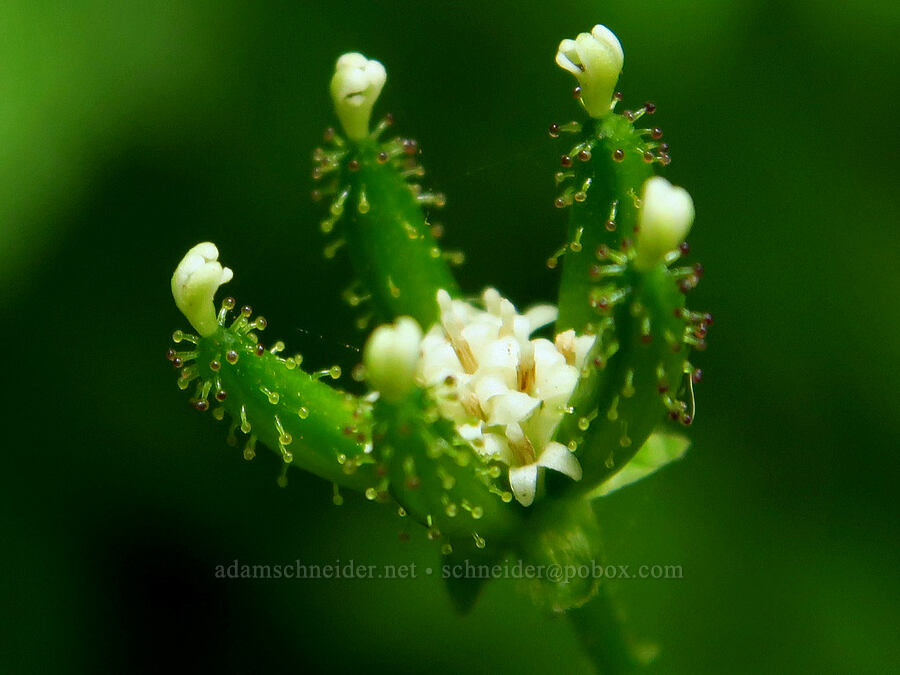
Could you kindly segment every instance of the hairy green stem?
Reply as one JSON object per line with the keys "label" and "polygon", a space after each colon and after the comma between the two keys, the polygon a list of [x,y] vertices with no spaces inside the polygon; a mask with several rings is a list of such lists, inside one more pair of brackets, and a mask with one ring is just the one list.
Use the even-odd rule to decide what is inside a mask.
{"label": "hairy green stem", "polygon": [[[510,504],[513,496],[500,484],[501,467],[477,454],[455,434],[452,423],[438,418],[421,390],[414,390],[408,398],[395,403],[379,399],[374,408],[374,430],[375,452],[392,495],[412,517],[428,526],[431,538],[443,537],[447,543],[466,541],[470,549],[473,542],[477,549],[485,548],[487,538],[495,549],[521,526],[521,510]],[[454,546],[445,546],[445,553],[449,553]]]}
{"label": "hairy green stem", "polygon": [[413,141],[397,139],[382,143],[377,139],[377,131],[360,141],[342,140],[331,135],[334,148],[318,151],[317,175],[324,176],[333,171],[338,173],[332,190],[336,195],[330,209],[330,216],[323,223],[323,230],[330,231],[337,223],[342,226],[339,242],[345,243],[358,278],[362,296],[370,300],[376,318],[381,321],[404,315],[413,317],[426,329],[437,321],[439,313],[435,298],[439,288],[458,295],[458,286],[451,272],[445,255],[439,247],[423,210],[424,206],[441,206],[443,196],[423,192],[418,184],[411,181],[424,174],[416,161],[417,147]]}
{"label": "hairy green stem", "polygon": [[653,165],[644,160],[645,152],[649,152],[648,141],[634,125],[620,115],[611,114],[600,120],[588,120],[576,138],[576,142],[562,158],[563,191],[556,205],[569,206],[568,244],[563,256],[563,271],[559,296],[558,331],[574,328],[579,334],[601,331],[602,309],[598,306],[604,273],[598,268],[613,261],[598,261],[597,252],[601,246],[619,250],[625,240],[633,241],[637,215],[636,203],[645,180],[654,174]]}
{"label": "hairy green stem", "polygon": [[[244,453],[246,459],[253,459],[258,441],[279,453],[285,463],[299,467],[343,487],[364,491],[376,483],[370,438],[370,411],[368,405],[351,395],[339,391],[319,380],[339,376],[339,369],[334,368],[310,375],[300,368],[301,356],[282,358],[277,353],[284,345],[277,342],[271,351],[260,344],[256,332],[266,325],[264,319],[249,320],[250,309],[246,307],[229,327],[225,325],[226,310],[220,312],[218,329],[207,337],[186,336],[178,331],[176,341],[188,340],[195,343],[194,349],[184,352],[170,350],[169,357],[181,370],[179,386],[184,389],[194,384],[193,406],[200,411],[210,411],[219,420],[227,413],[232,419],[230,442],[236,442],[235,432],[239,430],[247,437]],[[233,299],[225,300],[226,306],[233,306]]]}
{"label": "hairy green stem", "polygon": [[686,359],[690,344],[697,343],[693,330],[706,331],[685,308],[684,292],[697,283],[693,270],[669,269],[679,252],[644,270],[635,264],[635,245],[639,226],[642,191],[656,164],[669,164],[668,148],[658,143],[660,130],[635,128],[633,113],[610,114],[598,120],[591,119],[582,126],[574,123],[554,131],[575,133],[575,143],[561,159],[562,169],[556,178],[563,188],[556,205],[569,208],[568,243],[551,260],[563,259],[563,271],[560,289],[558,330],[572,329],[597,336],[589,361],[569,404],[573,412],[564,419],[557,433],[560,442],[576,445],[585,475],[576,486],[561,486],[556,480],[549,488],[587,492],[625,466],[667,414],[688,425],[694,409],[678,397],[687,397],[685,374],[694,370]]}

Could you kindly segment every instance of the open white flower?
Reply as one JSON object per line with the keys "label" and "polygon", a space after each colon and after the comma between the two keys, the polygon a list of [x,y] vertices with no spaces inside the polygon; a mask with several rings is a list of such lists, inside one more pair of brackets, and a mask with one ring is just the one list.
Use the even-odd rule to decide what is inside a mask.
{"label": "open white flower", "polygon": [[595,118],[603,117],[610,112],[610,107],[618,78],[624,64],[624,55],[620,42],[613,32],[604,26],[598,24],[588,33],[581,33],[574,39],[561,40],[556,57],[556,64],[576,76],[581,90],[581,101],[588,114]]}
{"label": "open white flower", "polygon": [[415,378],[420,352],[422,332],[417,322],[409,317],[400,317],[392,324],[381,325],[373,331],[366,344],[364,351],[364,360],[367,377],[373,388],[389,401],[398,401],[415,386]]}
{"label": "open white flower", "polygon": [[233,276],[232,270],[218,263],[218,249],[212,242],[203,242],[190,249],[176,268],[171,281],[171,288],[176,305],[201,336],[208,336],[215,332],[218,327],[214,303],[214,296],[219,286],[231,280]]}
{"label": "open white flower", "polygon": [[369,132],[369,125],[372,109],[379,96],[386,81],[386,70],[379,61],[366,59],[361,53],[345,53],[337,60],[334,75],[331,81],[330,90],[337,115],[348,138],[358,140],[365,138]]}
{"label": "open white flower", "polygon": [[546,304],[518,315],[514,306],[494,289],[488,288],[482,295],[486,311],[450,297],[444,290],[437,293],[442,319],[423,339],[420,376],[435,398],[442,415],[455,423],[458,432],[478,453],[509,465],[509,478],[514,497],[525,506],[533,503],[540,467],[552,469],[579,481],[582,474],[579,462],[566,447],[552,440],[594,340],[593,336],[576,337],[572,330],[557,336],[556,344],[542,338],[530,339],[532,332],[556,319],[557,309]]}
{"label": "open white flower", "polygon": [[693,222],[695,213],[692,198],[684,188],[674,186],[662,177],[654,176],[644,183],[638,220],[638,230],[636,238],[636,249],[635,266],[645,270],[661,262],[667,253],[678,247],[684,240]]}

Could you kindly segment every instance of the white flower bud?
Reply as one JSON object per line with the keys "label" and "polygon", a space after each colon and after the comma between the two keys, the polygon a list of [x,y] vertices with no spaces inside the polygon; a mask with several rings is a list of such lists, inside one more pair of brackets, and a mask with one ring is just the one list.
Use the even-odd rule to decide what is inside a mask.
{"label": "white flower bud", "polygon": [[190,249],[176,268],[171,281],[171,288],[176,305],[201,336],[208,336],[215,332],[218,327],[214,303],[214,296],[219,286],[231,280],[233,276],[232,270],[221,265],[218,261],[218,249],[213,243],[203,242]]}
{"label": "white flower bud", "polygon": [[556,64],[575,75],[581,89],[581,102],[591,117],[598,118],[608,115],[619,75],[623,67],[624,55],[621,45],[614,33],[604,26],[597,24],[590,33],[581,33],[574,39],[561,40],[556,57]]}
{"label": "white flower bud", "polygon": [[422,339],[422,332],[416,321],[409,317],[399,317],[394,324],[381,325],[373,331],[366,344],[364,351],[364,362],[369,383],[384,399],[395,402],[400,400],[414,387],[420,352],[420,346]]}
{"label": "white flower bud", "polygon": [[337,115],[348,138],[358,140],[365,138],[369,132],[369,125],[372,109],[386,81],[386,72],[381,62],[366,59],[361,53],[348,53],[341,56],[337,61],[334,75],[331,81],[330,90]]}
{"label": "white flower bud", "polygon": [[636,251],[635,266],[639,269],[646,270],[662,262],[667,253],[677,248],[684,240],[690,229],[694,219],[694,208],[691,196],[684,188],[674,186],[662,177],[656,176],[645,181],[638,219],[638,231],[636,237]]}

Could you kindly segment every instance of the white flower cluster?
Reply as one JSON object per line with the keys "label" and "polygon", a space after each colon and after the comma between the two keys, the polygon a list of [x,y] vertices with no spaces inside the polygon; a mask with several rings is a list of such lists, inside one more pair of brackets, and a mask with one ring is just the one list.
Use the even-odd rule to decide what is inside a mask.
{"label": "white flower cluster", "polygon": [[452,298],[444,291],[437,293],[442,317],[422,340],[419,378],[432,393],[442,415],[455,423],[458,432],[479,454],[507,463],[512,492],[521,505],[530,505],[535,497],[539,467],[550,468],[579,481],[582,474],[580,463],[566,446],[552,440],[580,376],[581,369],[594,340],[593,336],[577,337],[572,329],[556,336],[555,343],[543,338],[529,339],[533,331],[556,320],[557,308],[545,304],[518,315],[514,306],[494,289],[489,288],[482,294],[486,311]]}

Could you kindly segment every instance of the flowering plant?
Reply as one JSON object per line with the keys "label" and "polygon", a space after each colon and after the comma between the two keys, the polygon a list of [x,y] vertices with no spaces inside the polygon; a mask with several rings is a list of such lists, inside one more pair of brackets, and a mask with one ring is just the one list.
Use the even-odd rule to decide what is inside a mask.
{"label": "flowering plant", "polygon": [[[395,504],[401,514],[418,520],[446,557],[497,560],[512,553],[538,566],[586,564],[601,557],[600,538],[590,501],[644,476],[683,454],[688,444],[672,425],[690,425],[694,417],[693,386],[702,375],[687,359],[690,348],[703,349],[711,316],[687,310],[684,297],[703,275],[701,266],[673,266],[689,250],[684,240],[695,216],[690,195],[654,173],[671,161],[660,129],[637,127],[637,121],[656,110],[652,104],[616,113],[622,95],[613,92],[624,61],[622,46],[609,28],[599,27],[561,43],[555,61],[579,80],[575,93],[588,115],[586,121],[550,126],[550,136],[572,136],[555,178],[560,190],[555,206],[570,211],[566,243],[547,260],[550,267],[563,266],[557,306],[541,305],[521,312],[494,287],[472,298],[461,291],[450,268],[460,254],[443,252],[425,211],[442,206],[444,197],[421,189],[418,144],[406,138],[381,139],[393,122],[389,116],[370,129],[371,114],[387,78],[383,65],[354,52],[338,58],[330,92],[344,135],[329,130],[314,157],[315,198],[330,203],[320,229],[328,236],[327,258],[344,249],[359,280],[345,296],[353,306],[368,305],[379,325],[371,332],[353,379],[368,390],[353,395],[325,382],[342,376],[339,367],[306,373],[300,355],[285,357],[281,340],[265,347],[259,335],[268,322],[227,297],[216,311],[213,296],[233,275],[219,263],[217,246],[207,241],[190,249],[171,278],[174,300],[198,334],[175,332],[174,341],[193,343],[188,351],[169,350],[168,357],[180,371],[179,387],[194,387],[193,407],[232,420],[229,440],[245,434],[244,458],[253,459],[258,441],[278,452],[284,461],[334,482],[337,502],[340,489],[356,490],[372,501]],[[640,660],[614,627],[607,595],[597,579],[537,579],[534,596],[543,605],[572,616],[599,668],[622,670]],[[461,609],[474,602],[473,588],[448,587]],[[599,621],[608,633],[600,640],[593,631]]]}

